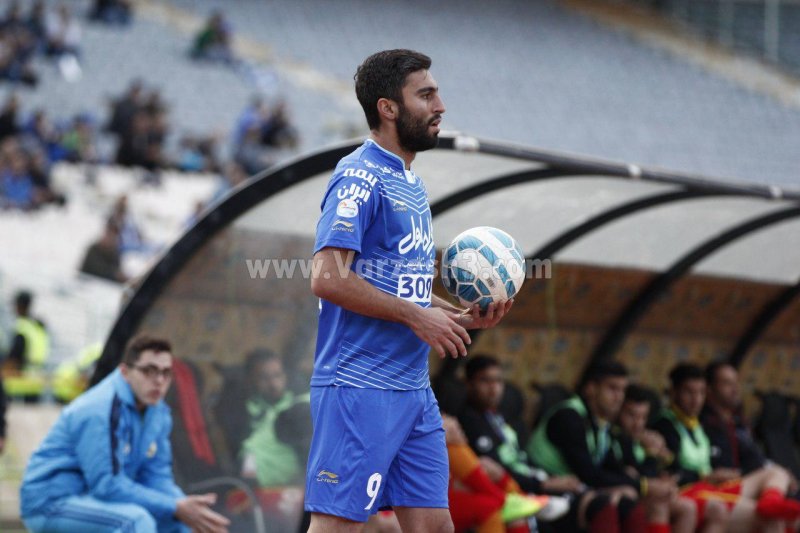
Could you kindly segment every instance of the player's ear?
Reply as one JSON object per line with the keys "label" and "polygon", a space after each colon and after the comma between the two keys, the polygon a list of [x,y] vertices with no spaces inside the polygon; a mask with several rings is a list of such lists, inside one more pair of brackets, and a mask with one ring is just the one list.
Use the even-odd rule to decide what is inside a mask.
{"label": "player's ear", "polygon": [[386,98],[380,98],[377,103],[378,112],[382,118],[389,121],[393,121],[397,119],[399,108],[396,102],[390,99]]}

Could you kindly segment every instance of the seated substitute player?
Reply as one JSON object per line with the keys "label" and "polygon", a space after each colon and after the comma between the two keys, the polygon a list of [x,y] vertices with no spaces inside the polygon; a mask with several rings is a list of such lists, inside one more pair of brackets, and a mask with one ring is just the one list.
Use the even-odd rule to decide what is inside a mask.
{"label": "seated substitute player", "polygon": [[680,485],[692,484],[681,491],[683,495],[694,500],[698,509],[698,522],[702,521],[710,502],[723,502],[730,515],[727,531],[747,531],[780,532],[784,530],[784,521],[793,521],[800,518],[800,503],[784,498],[791,481],[788,475],[783,469],[763,468],[741,478],[737,469],[711,467],[711,444],[698,419],[705,400],[706,384],[703,370],[693,364],[678,364],[670,373],[671,388],[670,392],[671,406],[664,411],[654,427],[663,437],[674,458],[669,470],[678,476]]}
{"label": "seated substitute player", "polygon": [[[742,404],[738,372],[730,363],[718,361],[708,365],[705,370],[707,390],[706,400],[699,418],[704,431],[708,437],[712,448],[712,468],[736,468],[742,476],[766,467],[785,470],[777,464],[769,463],[755,442],[750,429],[743,419],[742,412]],[[790,493],[797,491],[797,480],[786,470],[791,479]]]}
{"label": "seated substitute player", "polygon": [[360,65],[355,76],[356,95],[363,108],[372,135],[364,144],[338,163],[324,197],[316,234],[312,290],[321,300],[314,369],[311,381],[311,409],[314,429],[307,471],[305,509],[312,513],[310,532],[360,531],[369,516],[385,506],[392,506],[404,531],[419,533],[453,531],[448,507],[448,461],[441,415],[430,387],[428,354],[432,347],[440,356],[465,357],[470,340],[467,330],[495,326],[511,307],[512,301],[490,304],[483,316],[477,305],[468,313],[431,294],[436,255],[425,185],[409,168],[417,152],[435,148],[444,107],[426,55],[408,50],[388,50],[371,55]]}
{"label": "seated substitute player", "polygon": [[625,389],[628,383],[627,370],[619,362],[603,362],[591,367],[578,394],[554,406],[535,429],[527,449],[533,460],[551,475],[574,475],[589,487],[617,492],[622,494],[617,505],[621,530],[626,531],[642,531],[647,526],[648,531],[657,532],[668,528],[669,503],[677,488],[672,480],[646,477],[636,472],[626,472],[621,469],[608,467],[610,444],[610,424],[616,419],[623,402]]}
{"label": "seated substitute player", "polygon": [[[567,494],[571,500],[569,513],[550,524],[540,523],[544,532],[549,527],[556,531],[585,529],[592,532],[612,533],[619,530],[615,501],[620,495],[597,494],[588,490],[574,475],[550,476],[544,471],[534,467],[519,443],[523,431],[521,419],[506,421],[498,409],[506,386],[500,362],[492,356],[476,355],[468,360],[466,369],[467,387],[467,404],[458,417],[468,441],[489,474],[499,481],[507,473],[524,492],[539,494]],[[499,469],[499,474],[492,474]]]}
{"label": "seated substitute player", "polygon": [[[629,475],[656,478],[663,475],[664,468],[671,464],[674,458],[660,434],[646,428],[651,406],[647,392],[641,387],[631,384],[626,388],[624,401],[614,426],[611,431],[611,453],[606,464],[628,471]],[[668,506],[648,509],[649,514],[653,515],[653,521],[664,524],[671,524],[673,533],[694,531],[696,524],[696,509],[693,501],[674,495]],[[706,517],[702,533],[723,532],[727,524],[727,515],[721,506],[715,511],[706,510]]]}
{"label": "seated substitute player", "polygon": [[22,519],[29,531],[55,533],[129,532],[133,533],[170,532],[188,532],[189,528],[210,533],[227,532],[228,519],[210,509],[217,497],[213,494],[186,496],[174,482],[171,469],[172,457],[169,437],[172,424],[169,407],[162,401],[170,385],[173,357],[169,341],[140,335],[129,343],[119,368],[66,407],[28,463],[20,490]]}

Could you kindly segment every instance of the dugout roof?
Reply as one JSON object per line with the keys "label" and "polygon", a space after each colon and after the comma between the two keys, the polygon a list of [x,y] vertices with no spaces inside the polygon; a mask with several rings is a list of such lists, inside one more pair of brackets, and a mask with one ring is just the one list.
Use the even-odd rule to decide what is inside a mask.
{"label": "dugout roof", "polygon": [[[426,181],[435,222],[435,239],[440,248],[465,228],[483,224],[503,228],[517,239],[530,258],[655,271],[663,274],[659,285],[631,300],[635,303],[610,329],[624,329],[634,316],[647,313],[647,305],[672,282],[689,272],[763,281],[794,286],[800,276],[800,190],[701,177],[532,149],[527,147],[455,134],[443,134],[438,149],[420,154],[412,167]],[[114,367],[122,347],[190,259],[210,243],[235,234],[268,236],[273,233],[301,244],[292,258],[303,259],[310,255],[322,191],[337,161],[361,143],[354,141],[323,149],[262,173],[218,202],[167,252],[140,283],[120,315],[105,346],[100,375]],[[273,259],[255,249],[251,257],[219,258],[240,263],[229,276],[249,278],[245,259]],[[798,289],[780,296],[787,306]]]}

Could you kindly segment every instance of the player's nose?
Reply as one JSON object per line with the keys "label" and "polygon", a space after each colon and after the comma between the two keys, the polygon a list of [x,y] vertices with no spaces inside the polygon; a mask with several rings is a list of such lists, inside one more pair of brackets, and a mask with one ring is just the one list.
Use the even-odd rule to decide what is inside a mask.
{"label": "player's nose", "polygon": [[443,114],[446,112],[446,108],[443,101],[441,97],[437,94],[434,103],[434,107],[433,112],[437,114]]}

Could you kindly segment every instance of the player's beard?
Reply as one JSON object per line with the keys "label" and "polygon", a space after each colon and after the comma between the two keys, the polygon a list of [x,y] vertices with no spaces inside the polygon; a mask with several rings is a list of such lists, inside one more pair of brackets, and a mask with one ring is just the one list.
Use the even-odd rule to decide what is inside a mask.
{"label": "player's beard", "polygon": [[429,119],[414,117],[400,102],[398,117],[396,121],[396,126],[399,144],[405,150],[409,152],[419,152],[428,150],[434,148],[438,145],[438,133],[429,133],[429,128],[432,122],[441,118],[439,114]]}

